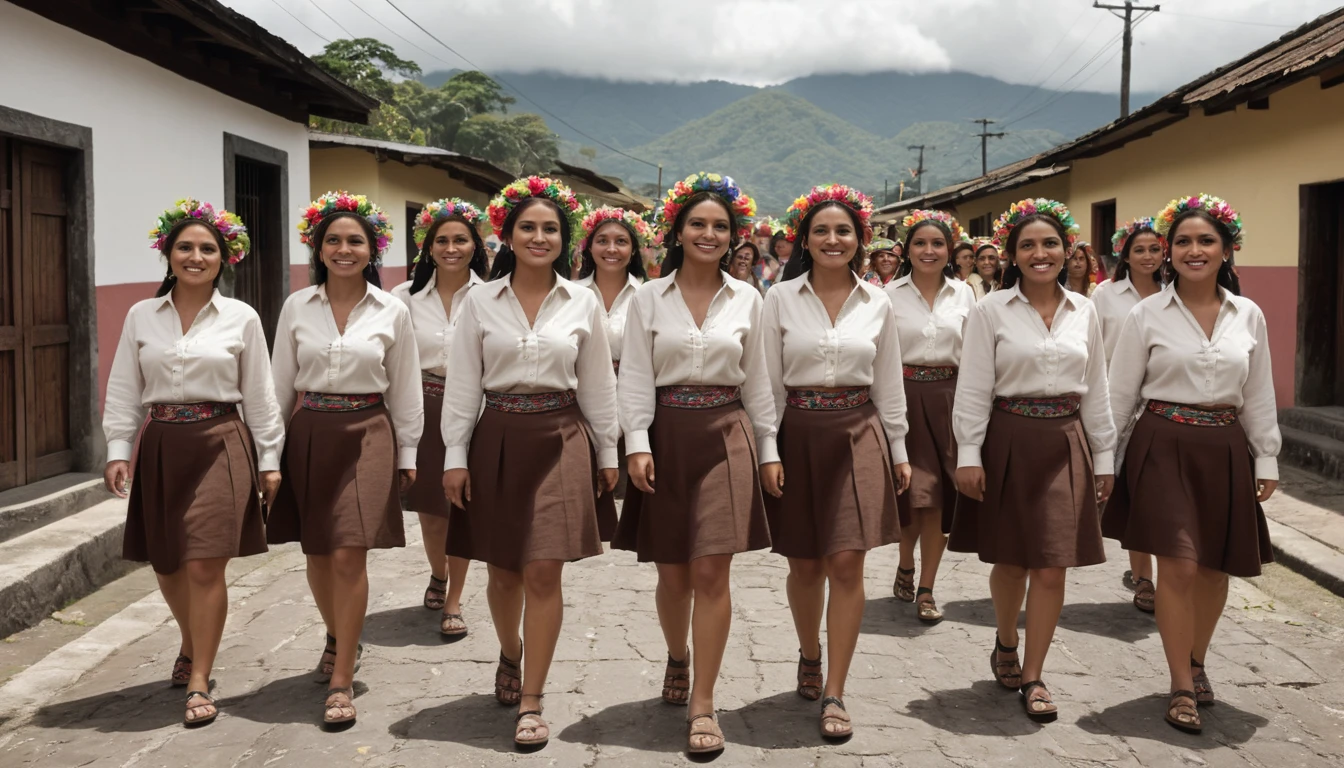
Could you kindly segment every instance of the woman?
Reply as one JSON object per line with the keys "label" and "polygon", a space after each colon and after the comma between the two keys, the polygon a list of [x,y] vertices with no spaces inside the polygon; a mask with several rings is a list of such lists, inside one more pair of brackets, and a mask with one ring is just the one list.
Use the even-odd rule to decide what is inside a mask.
{"label": "woman", "polygon": [[999,288],[1002,283],[1003,272],[1000,261],[998,248],[990,240],[982,240],[977,245],[974,253],[975,271],[967,281],[968,285],[973,289],[975,298],[977,302],[990,292]]}
{"label": "woman", "polygon": [[[406,493],[414,483],[423,418],[420,365],[414,329],[406,306],[381,289],[377,268],[392,239],[386,215],[363,196],[331,191],[310,204],[300,221],[301,240],[310,247],[315,285],[292,293],[282,308],[275,338],[272,364],[281,414],[291,415],[283,460],[285,476],[266,530],[270,544],[298,541],[307,559],[308,582],[328,632],[316,679],[328,684],[323,717],[325,726],[350,725],[355,721],[353,679],[363,650],[359,642],[368,601],[367,550],[405,546],[399,493]],[[302,408],[294,410],[298,393],[303,392]]]}
{"label": "woman", "polygon": [[759,278],[756,275],[756,267],[763,261],[755,244],[749,241],[743,241],[734,252],[729,264],[728,274],[735,279],[752,284],[757,290],[762,290]]}
{"label": "woman", "polygon": [[893,279],[901,262],[897,254],[898,244],[893,241],[885,239],[875,239],[869,245],[868,267],[862,279],[867,282],[878,287],[884,287]]}
{"label": "woman", "polygon": [[613,547],[637,552],[639,561],[658,564],[657,610],[669,653],[661,698],[670,704],[689,705],[688,750],[695,754],[717,753],[725,747],[714,704],[714,691],[731,623],[729,575],[733,555],[771,545],[756,466],[768,487],[776,487],[781,468],[775,441],[775,418],[760,328],[761,294],[748,285],[725,274],[725,257],[747,232],[742,222],[754,213],[754,202],[728,177],[700,172],[676,184],[667,194],[659,224],[668,245],[663,277],[645,284],[636,294],[627,322],[620,375],[620,415],[625,436],[630,484]]}
{"label": "woman", "polygon": [[1197,706],[1213,704],[1216,698],[1203,664],[1227,598],[1228,576],[1255,577],[1273,559],[1262,505],[1278,488],[1277,455],[1281,446],[1265,317],[1255,302],[1240,296],[1232,259],[1243,238],[1242,218],[1223,200],[1206,194],[1173,200],[1156,218],[1155,231],[1169,241],[1172,287],[1140,302],[1126,319],[1114,354],[1111,378],[1113,418],[1127,421],[1140,406],[1145,406],[1129,440],[1117,493],[1105,513],[1104,532],[1128,549],[1157,555],[1156,616],[1171,679],[1165,721],[1180,730],[1197,734],[1203,729]]}
{"label": "woman", "polygon": [[[583,225],[578,200],[568,188],[552,179],[533,176],[510,183],[489,205],[490,222],[503,242],[489,282],[468,292],[449,357],[447,390],[456,394],[445,402],[442,424],[446,453],[443,489],[454,508],[448,553],[488,564],[487,598],[501,649],[495,680],[495,698],[502,704],[518,707],[513,741],[520,750],[540,749],[549,741],[550,729],[543,717],[543,691],[561,628],[563,609],[561,582],[564,563],[599,555],[617,520],[611,492],[617,483],[616,381],[600,303],[593,291],[566,280],[572,235]],[[486,406],[477,422],[482,395]]]}
{"label": "woman", "polygon": [[1062,271],[1059,277],[1059,283],[1067,290],[1090,298],[1097,285],[1096,276],[1096,261],[1091,244],[1085,241],[1079,241],[1072,251],[1067,261],[1066,270]]}
{"label": "woman", "polygon": [[[1017,202],[994,225],[1009,261],[1003,287],[976,304],[967,320],[953,419],[958,449],[957,487],[964,496],[954,518],[950,546],[954,551],[977,553],[982,561],[994,564],[989,581],[998,630],[991,663],[995,678],[1005,687],[1020,688],[1022,705],[1033,722],[1053,722],[1059,711],[1042,679],[1043,666],[1063,606],[1066,569],[1105,562],[1097,508],[1110,494],[1116,438],[1107,392],[1104,346],[1094,307],[1081,295],[1063,290],[1057,282],[1077,226],[1064,204],[1044,198]],[[1026,596],[1026,649],[1020,667],[1017,656],[1017,623]]]}
{"label": "woman", "polygon": [[[238,264],[251,248],[247,230],[237,215],[189,198],[161,214],[150,240],[167,262],[167,275],[153,298],[136,303],[128,312],[108,380],[103,426],[107,443],[106,488],[126,499],[133,446],[141,435],[123,538],[124,559],[151,563],[164,597],[179,627],[182,644],[170,677],[172,685],[188,687],[184,724],[197,727],[213,721],[219,713],[209,692],[211,671],[221,640],[228,607],[225,569],[230,558],[266,552],[263,505],[273,501],[280,482],[279,455],[284,435],[261,323],[257,313],[243,302],[221,296],[216,288],[225,268]],[[245,425],[238,415],[240,403],[248,418]]]}
{"label": "woman", "polygon": [[965,282],[969,280],[976,270],[975,246],[972,242],[965,240],[959,240],[951,245],[952,249],[951,256],[955,271],[955,279]]}
{"label": "woman", "polygon": [[[910,492],[900,496],[901,530],[900,557],[893,591],[898,600],[914,603],[917,619],[929,625],[944,620],[932,592],[957,503],[956,478],[957,446],[952,427],[952,412],[963,341],[963,325],[976,300],[970,285],[955,278],[948,245],[960,240],[961,228],[956,219],[941,211],[917,210],[905,218],[907,261],[887,291],[893,305],[901,341],[904,386],[910,407],[910,430],[907,441],[912,468]],[[915,580],[915,544],[919,544],[921,565],[917,588]]]}
{"label": "woman", "polygon": [[[864,563],[867,551],[899,540],[897,497],[909,483],[910,467],[905,455],[906,413],[902,380],[894,373],[901,356],[892,304],[880,289],[856,278],[853,267],[859,262],[872,211],[871,199],[845,185],[815,187],[789,209],[785,224],[795,247],[784,278],[767,296],[763,316],[765,357],[773,391],[783,478],[767,491],[766,506],[774,552],[788,558],[787,595],[800,645],[796,692],[808,700],[821,699],[820,734],[828,740],[846,739],[854,733],[843,700],[846,679],[859,636],[864,608]],[[820,633],[824,612],[830,644],[829,677],[823,686]]]}
{"label": "woman", "polygon": [[425,423],[432,426],[423,433],[417,455],[416,480],[407,495],[407,508],[418,512],[424,548],[432,574],[422,602],[426,609],[440,611],[439,629],[444,638],[460,638],[469,632],[461,611],[461,596],[469,564],[465,559],[445,556],[450,510],[442,489],[441,478],[445,449],[440,432],[435,428],[442,416],[447,359],[452,334],[469,288],[482,282],[487,272],[488,252],[478,229],[484,215],[474,205],[453,197],[428,204],[414,219],[413,235],[418,254],[412,265],[412,279],[395,287],[391,293],[408,307],[415,336],[421,370]]}
{"label": "woman", "polygon": [[592,289],[601,306],[604,326],[614,370],[619,371],[623,335],[630,302],[636,291],[647,279],[643,259],[639,256],[651,240],[652,232],[648,224],[635,213],[619,208],[605,206],[588,214],[581,222],[580,261],[576,284]]}
{"label": "woman", "polygon": [[[1109,367],[1124,321],[1135,305],[1162,289],[1161,271],[1166,249],[1166,240],[1155,232],[1153,219],[1145,217],[1134,220],[1117,229],[1112,238],[1113,251],[1119,255],[1114,281],[1107,281],[1097,285],[1092,297],[1100,322]],[[1129,551],[1130,578],[1135,590],[1133,603],[1138,610],[1148,613],[1155,611],[1155,590],[1152,559],[1146,552]],[[1119,432],[1126,432],[1133,419],[1132,413],[1115,423]]]}

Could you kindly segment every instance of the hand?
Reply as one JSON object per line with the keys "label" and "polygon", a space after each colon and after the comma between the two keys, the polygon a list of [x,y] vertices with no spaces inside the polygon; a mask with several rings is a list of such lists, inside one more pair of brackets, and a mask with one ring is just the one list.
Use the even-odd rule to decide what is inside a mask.
{"label": "hand", "polygon": [[460,468],[445,471],[442,481],[445,495],[448,501],[458,508],[465,509],[466,504],[471,501],[469,470]]}
{"label": "hand", "polygon": [[281,472],[277,471],[264,471],[259,473],[260,492],[264,502],[268,507],[273,505],[282,479]]}
{"label": "hand", "polygon": [[910,463],[907,462],[893,465],[893,472],[896,485],[896,494],[900,495],[909,490],[912,477],[912,469]]}
{"label": "hand", "polygon": [[1273,495],[1277,488],[1278,484],[1278,480],[1269,480],[1259,479],[1257,482],[1257,502],[1265,502]]}
{"label": "hand", "polygon": [[986,482],[983,467],[974,466],[958,467],[955,473],[956,486],[961,494],[977,501],[983,501],[985,492]]}
{"label": "hand", "polygon": [[105,470],[105,488],[120,498],[127,498],[128,494],[127,489],[130,475],[129,462],[121,460],[107,462]]}
{"label": "hand", "polygon": [[641,491],[652,495],[655,491],[655,478],[654,461],[651,453],[635,453],[627,456],[627,467],[629,480]]}
{"label": "hand", "polygon": [[598,483],[599,497],[606,493],[614,491],[619,479],[619,469],[611,468],[598,469],[597,479]]}
{"label": "hand", "polygon": [[762,487],[765,492],[777,498],[782,497],[784,492],[784,471],[780,462],[771,462],[760,466],[759,471]]}
{"label": "hand", "polygon": [[399,472],[399,487],[400,493],[404,494],[408,492],[415,482],[416,476],[416,469],[401,469]]}
{"label": "hand", "polygon": [[1106,475],[1095,475],[1096,500],[1098,504],[1104,503],[1108,500],[1112,493],[1114,488],[1114,474]]}

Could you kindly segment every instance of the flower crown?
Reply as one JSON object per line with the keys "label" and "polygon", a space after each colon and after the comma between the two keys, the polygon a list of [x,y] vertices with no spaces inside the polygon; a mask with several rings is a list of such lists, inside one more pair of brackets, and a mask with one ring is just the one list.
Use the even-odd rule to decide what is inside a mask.
{"label": "flower crown", "polygon": [[[1147,230],[1157,233],[1154,219],[1150,217],[1141,217],[1128,222],[1117,229],[1111,238],[1112,252],[1118,256],[1123,253],[1129,240],[1141,231]],[[1156,234],[1164,253],[1167,248],[1167,242],[1165,236],[1161,234]]]}
{"label": "flower crown", "polygon": [[477,226],[483,217],[483,213],[474,205],[457,198],[447,198],[429,203],[415,217],[412,231],[417,254],[413,263],[418,263],[427,235],[435,222],[455,216],[460,217],[473,227]]}
{"label": "flower crown", "polygon": [[999,245],[995,242],[993,238],[987,237],[979,237],[973,238],[973,242],[975,249],[976,254],[985,246],[993,246],[996,250],[999,250]]}
{"label": "flower crown", "polygon": [[698,172],[675,184],[667,191],[657,223],[656,243],[661,244],[670,233],[677,216],[690,198],[701,192],[710,192],[722,198],[736,215],[739,221],[738,237],[751,237],[752,227],[748,220],[756,214],[755,201],[743,191],[730,176]]}
{"label": "flower crown", "polygon": [[327,193],[314,200],[304,212],[298,226],[301,242],[311,248],[315,248],[317,244],[313,243],[313,234],[320,222],[329,216],[339,213],[352,213],[364,219],[373,227],[375,234],[375,258],[382,255],[390,245],[392,240],[392,226],[385,213],[363,195],[353,195],[342,190]]}
{"label": "flower crown", "polygon": [[504,187],[498,195],[490,202],[487,211],[495,235],[502,238],[505,234],[503,230],[505,219],[520,203],[530,198],[539,197],[548,199],[557,205],[564,214],[570,225],[571,236],[577,235],[582,225],[583,215],[579,200],[571,189],[555,179],[533,175],[515,181]]}
{"label": "flower crown", "polygon": [[867,245],[867,252],[871,254],[880,251],[893,251],[898,244],[893,240],[885,238],[875,238]]}
{"label": "flower crown", "polygon": [[603,223],[610,221],[621,221],[636,233],[636,242],[634,246],[637,251],[647,248],[652,240],[652,230],[648,223],[635,212],[620,208],[608,206],[603,206],[592,211],[582,220],[581,229],[583,243],[587,244],[592,236]]}
{"label": "flower crown", "polygon": [[1053,218],[1062,225],[1067,235],[1067,247],[1072,248],[1078,238],[1080,230],[1069,209],[1061,202],[1044,198],[1037,198],[1024,200],[1011,204],[1010,209],[993,222],[993,243],[1001,249],[1005,248],[1012,231],[1027,217],[1038,214]]}
{"label": "flower crown", "polygon": [[226,243],[228,252],[226,261],[229,266],[236,265],[248,254],[251,244],[247,229],[239,217],[235,214],[223,209],[216,209],[209,203],[201,202],[191,198],[184,198],[177,201],[174,207],[161,213],[154,228],[149,233],[153,249],[161,252],[172,229],[177,223],[187,218],[196,219],[220,232]]}
{"label": "flower crown", "polygon": [[803,220],[814,207],[825,202],[838,202],[858,214],[863,230],[862,236],[865,241],[871,237],[871,227],[869,221],[873,212],[873,206],[870,198],[857,190],[844,185],[832,184],[816,186],[806,195],[795,200],[786,213],[784,221],[784,232],[788,241],[794,242],[799,234],[798,230]]}
{"label": "flower crown", "polygon": [[902,227],[907,233],[917,225],[925,221],[933,221],[945,225],[951,233],[951,240],[948,244],[949,248],[962,241],[967,239],[964,231],[956,218],[943,211],[928,209],[918,209],[907,215],[902,221]]}
{"label": "flower crown", "polygon": [[1243,235],[1243,222],[1240,214],[1223,199],[1203,193],[1197,196],[1174,199],[1155,217],[1154,230],[1165,239],[1168,235],[1176,217],[1190,210],[1203,210],[1227,227],[1233,238],[1233,250],[1241,250]]}

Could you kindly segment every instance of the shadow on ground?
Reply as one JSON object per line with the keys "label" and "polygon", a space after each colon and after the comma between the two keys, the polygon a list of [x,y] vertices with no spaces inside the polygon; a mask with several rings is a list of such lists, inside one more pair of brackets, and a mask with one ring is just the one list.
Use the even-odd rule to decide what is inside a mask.
{"label": "shadow on ground", "polygon": [[455,743],[510,754],[516,752],[513,741],[516,707],[500,705],[491,694],[473,694],[437,706],[421,710],[391,725],[388,730],[396,738]]}
{"label": "shadow on ground", "polygon": [[[79,730],[93,730],[103,733],[126,733],[145,732],[180,724],[185,712],[185,689],[171,687],[166,680],[129,687],[76,699],[48,704],[37,710],[31,722],[38,727]],[[222,699],[219,704],[222,711],[224,704]]]}
{"label": "shadow on ground", "polygon": [[[1157,633],[1157,626],[1152,616],[1138,611],[1127,601],[1102,603],[1065,603],[1061,613],[1059,627],[1070,630],[1104,637],[1126,643],[1134,643]],[[918,637],[937,626],[925,624],[918,620],[911,606],[892,597],[869,599],[865,605],[862,633],[911,638]],[[940,605],[947,623],[993,628],[996,624],[992,600],[987,598],[953,601]],[[993,635],[986,635],[991,643]]]}
{"label": "shadow on ground", "polygon": [[560,740],[573,743],[627,747],[641,750],[674,753],[685,749],[687,708],[665,704],[659,697],[647,700],[613,705],[565,727],[557,734]]}
{"label": "shadow on ground", "polygon": [[1173,746],[1194,750],[1206,750],[1245,743],[1251,740],[1259,729],[1270,724],[1266,718],[1222,702],[1213,707],[1201,707],[1200,713],[1204,728],[1202,736],[1185,734],[1169,726],[1164,719],[1166,710],[1167,696],[1147,696],[1114,705],[1101,711],[1085,715],[1078,720],[1078,728],[1093,734],[1148,739]]}
{"label": "shadow on ground", "polygon": [[435,647],[453,643],[465,638],[465,635],[450,640],[443,637],[439,630],[439,612],[427,610],[420,605],[411,605],[368,614],[361,637],[363,643],[384,647],[409,647],[414,646]]}
{"label": "shadow on ground", "polygon": [[927,697],[908,701],[905,714],[946,732],[961,735],[992,736],[1020,736],[1036,732],[1041,728],[1025,716],[1017,699],[1018,694],[1003,687],[994,681],[982,680],[972,683],[970,687],[931,691],[927,691]]}
{"label": "shadow on ground", "polygon": [[[306,671],[296,675],[271,681],[260,688],[237,697],[221,699],[221,713],[265,724],[299,724],[320,727],[322,723],[323,708],[327,684],[314,682],[313,672]],[[353,683],[356,709],[360,706],[359,697],[368,692],[368,686],[357,680]]]}

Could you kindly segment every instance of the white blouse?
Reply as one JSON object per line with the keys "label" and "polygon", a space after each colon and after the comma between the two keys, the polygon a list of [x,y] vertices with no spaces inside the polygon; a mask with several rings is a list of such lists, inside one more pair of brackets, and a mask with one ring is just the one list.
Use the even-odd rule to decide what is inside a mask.
{"label": "white blouse", "polygon": [[743,405],[755,431],[759,464],[778,462],[774,407],[761,330],[762,296],[752,285],[722,273],[723,284],[710,303],[703,325],[698,328],[677,284],[675,270],[668,275],[645,283],[637,292],[630,306],[623,344],[619,382],[621,424],[625,435],[627,455],[651,452],[648,431],[654,420],[658,386],[741,386]]}
{"label": "white blouse", "polygon": [[284,416],[292,416],[298,392],[350,395],[382,393],[390,414],[398,446],[398,469],[415,469],[417,447],[423,431],[423,400],[419,358],[409,312],[404,304],[382,289],[367,284],[365,294],[350,311],[344,335],[339,331],[323,284],[298,290],[286,300],[279,318],[272,359],[277,396]]}
{"label": "white blouse", "polygon": [[908,429],[897,324],[890,300],[881,288],[858,280],[832,323],[825,306],[815,292],[807,275],[776,284],[765,298],[762,322],[766,362],[774,397],[776,431],[783,420],[788,388],[870,387],[870,397],[877,409],[887,436],[894,465],[909,462],[904,439]]}
{"label": "white blouse", "polygon": [[1260,308],[1251,300],[1222,291],[1222,303],[1210,339],[1173,288],[1169,288],[1140,302],[1126,319],[1113,357],[1110,379],[1112,409],[1115,423],[1126,428],[1146,401],[1152,399],[1191,405],[1228,405],[1236,407],[1249,442],[1257,479],[1278,480],[1277,456],[1282,444],[1274,390],[1266,321]]}
{"label": "white blouse", "polygon": [[930,307],[911,276],[907,275],[888,284],[885,290],[891,299],[896,318],[902,353],[902,364],[927,367],[959,366],[962,357],[963,333],[966,318],[977,302],[974,290],[966,283],[959,280],[944,278],[943,285],[935,295],[934,306]]}
{"label": "white blouse", "polygon": [[625,327],[630,303],[641,284],[637,278],[627,273],[625,285],[617,295],[609,310],[605,309],[605,301],[593,275],[575,281],[577,284],[591,289],[598,300],[599,306],[603,311],[603,322],[611,352],[611,360],[620,361]]}
{"label": "white blouse", "polygon": [[185,334],[171,294],[138,302],[128,311],[107,384],[103,424],[107,445],[108,461],[130,461],[136,436],[152,404],[182,404],[206,402],[240,403],[255,446],[259,472],[279,470],[284,434],[282,411],[276,397],[263,329],[257,312],[244,302],[228,298],[215,291]]}
{"label": "white blouse", "polygon": [[1019,398],[1081,396],[1081,418],[1097,475],[1113,474],[1117,436],[1108,395],[1104,346],[1095,309],[1089,300],[1079,294],[1066,290],[1048,331],[1037,310],[1027,300],[1018,286],[991,293],[975,305],[967,321],[953,413],[953,427],[958,446],[958,467],[981,466],[981,453],[995,397]]}
{"label": "white blouse", "polygon": [[445,312],[443,304],[435,287],[437,274],[416,294],[410,294],[412,282],[407,281],[392,288],[391,295],[403,302],[409,309],[422,371],[441,377],[446,376],[446,365],[453,329],[461,314],[461,309],[468,291],[473,286],[484,282],[475,272],[468,270],[468,282],[454,293],[451,300],[451,316]]}
{"label": "white blouse", "polygon": [[468,449],[484,393],[531,394],[575,390],[580,409],[592,429],[599,468],[618,468],[617,443],[620,435],[616,409],[616,381],[598,302],[590,291],[560,277],[539,307],[534,324],[530,324],[511,286],[511,276],[474,287],[465,298],[463,312],[457,324],[450,351],[441,428],[446,449],[445,470],[467,468]]}
{"label": "white blouse", "polygon": [[1108,364],[1112,359],[1122,326],[1130,311],[1140,302],[1142,298],[1129,278],[1118,281],[1108,280],[1098,284],[1090,299],[1096,308],[1102,331]]}

